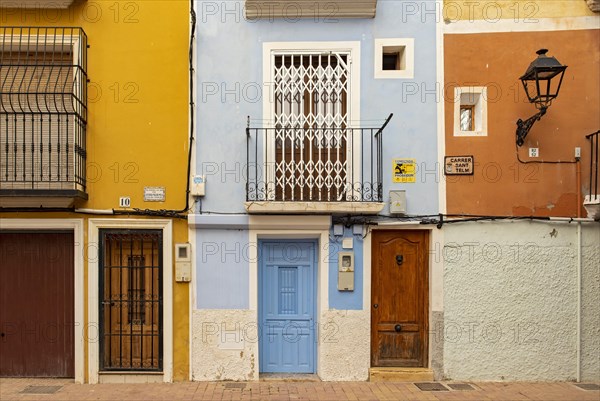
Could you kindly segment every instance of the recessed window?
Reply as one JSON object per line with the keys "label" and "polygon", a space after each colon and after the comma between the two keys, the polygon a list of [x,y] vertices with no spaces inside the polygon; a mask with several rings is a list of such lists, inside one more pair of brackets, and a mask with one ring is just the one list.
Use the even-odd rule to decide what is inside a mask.
{"label": "recessed window", "polygon": [[375,39],[375,79],[387,78],[391,79],[396,78],[413,78],[414,74],[414,39],[410,38],[392,38],[388,39]]}
{"label": "recessed window", "polygon": [[460,105],[460,131],[474,131],[474,111],[475,105]]}
{"label": "recessed window", "polygon": [[455,89],[454,96],[454,136],[487,136],[487,92],[485,87],[459,87]]}
{"label": "recessed window", "polygon": [[405,46],[383,46],[382,63],[382,69],[385,71],[401,71],[406,69]]}

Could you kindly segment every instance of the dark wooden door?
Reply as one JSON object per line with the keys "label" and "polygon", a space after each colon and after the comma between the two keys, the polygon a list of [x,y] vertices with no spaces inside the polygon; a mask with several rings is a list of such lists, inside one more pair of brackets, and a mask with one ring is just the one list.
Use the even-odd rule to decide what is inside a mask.
{"label": "dark wooden door", "polygon": [[376,367],[427,367],[428,335],[428,231],[373,231],[372,250],[372,310],[371,366]]}
{"label": "dark wooden door", "polygon": [[158,230],[101,230],[100,271],[100,290],[101,296],[99,308],[101,317],[100,370],[161,371],[162,365],[162,232]]}
{"label": "dark wooden door", "polygon": [[60,232],[56,233],[1,232],[0,240],[0,376],[9,377],[74,377],[74,239],[72,233]]}

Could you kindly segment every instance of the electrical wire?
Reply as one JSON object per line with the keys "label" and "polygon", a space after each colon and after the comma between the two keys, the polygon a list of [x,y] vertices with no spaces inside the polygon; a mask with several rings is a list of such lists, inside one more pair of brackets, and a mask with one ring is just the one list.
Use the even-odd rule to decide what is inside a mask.
{"label": "electrical wire", "polygon": [[526,161],[521,160],[519,153],[519,147],[515,142],[516,150],[516,157],[518,161],[522,164],[576,164],[577,160],[570,161],[566,160],[565,161],[557,160],[559,161],[529,160],[524,160]]}

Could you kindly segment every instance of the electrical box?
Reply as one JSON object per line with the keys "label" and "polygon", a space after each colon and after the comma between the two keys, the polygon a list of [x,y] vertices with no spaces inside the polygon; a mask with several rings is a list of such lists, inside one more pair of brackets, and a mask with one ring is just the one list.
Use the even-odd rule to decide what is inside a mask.
{"label": "electrical box", "polygon": [[334,236],[342,236],[344,233],[344,226],[341,224],[336,224],[333,226],[333,230]]}
{"label": "electrical box", "polygon": [[180,243],[175,245],[175,254],[176,276],[176,282],[191,282],[191,247],[189,243]]}
{"label": "electrical box", "polygon": [[390,198],[390,214],[406,214],[407,207],[406,194],[405,190],[394,190],[389,192]]}
{"label": "electrical box", "polygon": [[338,290],[343,291],[354,291],[354,252],[339,252],[338,275]]}
{"label": "electrical box", "polygon": [[192,180],[192,182],[190,190],[192,196],[205,196],[206,175],[195,175]]}

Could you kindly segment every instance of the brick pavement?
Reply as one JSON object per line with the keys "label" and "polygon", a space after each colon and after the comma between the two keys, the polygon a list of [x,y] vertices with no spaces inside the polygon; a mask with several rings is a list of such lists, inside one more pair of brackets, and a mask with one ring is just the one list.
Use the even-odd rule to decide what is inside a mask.
{"label": "brick pavement", "polygon": [[[363,401],[387,400],[392,401],[409,400],[413,401],[458,400],[499,400],[508,401],[543,400],[554,401],[563,400],[600,401],[600,391],[583,390],[570,383],[565,382],[551,383],[470,383],[474,389],[465,391],[453,390],[441,392],[423,392],[412,383],[374,382],[191,382],[168,384],[113,384],[81,385],[65,379],[10,379],[2,378],[0,382],[0,400],[65,400],[129,400],[133,401],[160,400],[251,401]],[[29,386],[56,386],[60,388],[53,394],[28,394],[21,392]],[[453,382],[440,382],[447,387]]]}

